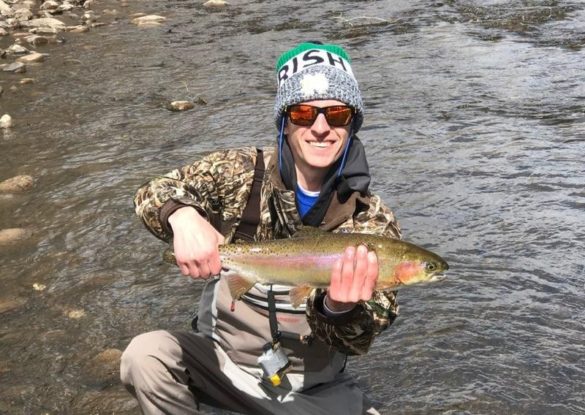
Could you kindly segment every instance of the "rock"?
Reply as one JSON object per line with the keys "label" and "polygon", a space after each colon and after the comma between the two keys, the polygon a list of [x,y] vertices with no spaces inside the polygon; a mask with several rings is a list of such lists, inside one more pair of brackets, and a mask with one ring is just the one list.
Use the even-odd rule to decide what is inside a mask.
{"label": "rock", "polygon": [[83,14],[82,18],[81,18],[83,22],[88,23],[94,22],[97,20],[97,16],[96,16],[94,11],[90,10],[88,10]]}
{"label": "rock", "polygon": [[2,69],[4,72],[21,73],[25,73],[26,71],[26,66],[24,63],[18,62],[14,62],[3,67]]}
{"label": "rock", "polygon": [[145,15],[147,16],[138,17],[133,19],[132,22],[133,23],[138,26],[158,26],[162,24],[162,23],[166,21],[166,18],[162,16],[154,15]]}
{"label": "rock", "polygon": [[27,21],[32,19],[34,15],[33,15],[32,11],[26,8],[22,8],[17,10],[14,12],[14,18],[21,22],[23,21]]}
{"label": "rock", "polygon": [[45,54],[40,53],[36,52],[33,52],[33,53],[23,56],[17,59],[17,62],[26,64],[29,63],[34,63],[43,62],[45,57]]}
{"label": "rock", "polygon": [[51,17],[41,18],[33,19],[29,21],[22,23],[26,26],[42,30],[47,30],[47,33],[54,33],[58,31],[62,31],[66,29],[66,25],[61,21],[57,19]]}
{"label": "rock", "polygon": [[83,25],[79,25],[75,26],[71,26],[67,27],[66,31],[73,33],[82,33],[87,32],[91,29],[87,26]]}
{"label": "rock", "polygon": [[25,0],[19,3],[19,4],[21,8],[25,8],[32,11],[36,6],[36,2],[33,0]]}
{"label": "rock", "polygon": [[3,88],[4,87],[0,86],[0,97],[3,93]]}
{"label": "rock", "polygon": [[2,0],[0,0],[0,15],[7,17],[11,17],[12,16],[14,11],[13,10],[9,5]]}
{"label": "rock", "polygon": [[119,370],[122,351],[114,348],[110,348],[99,353],[91,359],[85,364],[84,371],[87,376],[99,383],[115,380],[117,381],[119,376]]}
{"label": "rock", "polygon": [[41,292],[45,290],[46,290],[46,285],[41,283],[34,283],[32,286],[33,290]]}
{"label": "rock", "polygon": [[19,55],[21,55],[29,53],[29,50],[26,48],[18,44],[14,44],[7,48],[7,52],[10,54]]}
{"label": "rock", "polygon": [[32,231],[28,229],[22,228],[9,228],[0,230],[0,246],[4,246],[20,242],[24,240],[29,239],[32,235]]}
{"label": "rock", "polygon": [[49,43],[49,39],[47,37],[36,35],[29,35],[24,38],[26,42],[36,47],[39,46],[47,45]]}
{"label": "rock", "polygon": [[194,108],[194,106],[193,102],[189,101],[172,101],[167,105],[167,109],[171,110],[172,111],[183,111],[188,110]]}
{"label": "rock", "polygon": [[0,314],[14,310],[23,306],[26,304],[26,299],[22,298],[14,298],[4,299],[0,298]]}
{"label": "rock", "polygon": [[39,9],[41,10],[52,11],[56,11],[57,9],[60,5],[57,1],[53,0],[45,0]]}
{"label": "rock", "polygon": [[203,4],[204,7],[211,8],[222,8],[229,4],[229,3],[224,0],[209,0],[204,3]]}
{"label": "rock", "polygon": [[26,85],[31,84],[35,82],[35,79],[33,78],[22,78],[19,83],[22,85]]}
{"label": "rock", "polygon": [[0,36],[6,36],[8,35],[8,31],[5,29],[4,28],[0,28]]}
{"label": "rock", "polygon": [[76,7],[70,3],[66,1],[65,1],[58,7],[57,12],[63,13],[61,12],[67,12],[72,10]]}
{"label": "rock", "polygon": [[70,309],[72,310],[67,310],[65,313],[66,316],[71,319],[80,319],[86,315],[85,311],[82,309]]}
{"label": "rock", "polygon": [[0,116],[0,128],[7,129],[12,127],[13,125],[12,117],[8,114],[4,114],[1,118]]}
{"label": "rock", "polygon": [[87,0],[83,3],[83,7],[86,9],[91,9],[93,5],[93,0]]}
{"label": "rock", "polygon": [[34,180],[32,176],[26,175],[18,175],[0,182],[0,192],[7,193],[16,193],[26,191],[32,188],[34,184]]}

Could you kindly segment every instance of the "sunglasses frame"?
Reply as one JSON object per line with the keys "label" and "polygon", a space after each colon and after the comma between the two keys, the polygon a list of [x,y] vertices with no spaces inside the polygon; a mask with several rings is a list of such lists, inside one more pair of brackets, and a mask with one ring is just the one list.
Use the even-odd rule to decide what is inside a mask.
{"label": "sunglasses frame", "polygon": [[[331,127],[344,127],[351,124],[355,114],[355,110],[353,107],[346,105],[335,105],[324,107],[319,107],[311,105],[305,104],[295,104],[287,107],[286,112],[291,123],[295,125],[307,127],[312,126],[320,114],[324,115],[327,122]],[[313,113],[313,117],[311,122],[307,124],[301,123],[297,123],[293,121],[290,112],[293,107],[308,107],[312,109]],[[347,108],[351,110],[351,115],[348,120],[345,124],[337,125],[331,123],[328,117],[328,112],[333,108]]]}

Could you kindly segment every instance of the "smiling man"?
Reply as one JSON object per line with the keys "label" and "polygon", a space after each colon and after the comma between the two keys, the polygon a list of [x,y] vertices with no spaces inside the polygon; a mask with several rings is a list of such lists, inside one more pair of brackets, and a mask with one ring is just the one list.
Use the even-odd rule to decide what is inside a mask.
{"label": "smiling man", "polygon": [[264,240],[292,237],[301,226],[311,226],[334,232],[358,232],[400,237],[400,231],[392,213],[379,198],[369,191],[370,176],[364,149],[356,134],[363,122],[363,106],[360,91],[352,70],[349,56],[340,46],[308,41],[281,55],[276,68],[278,86],[275,108],[278,141],[275,147],[260,149],[253,147],[217,151],[189,165],[152,180],[139,189],[134,200],[137,213],[154,236],[173,244],[177,265],[185,276],[206,281],[193,331],[157,331],[140,335],[133,339],[122,356],[121,380],[137,398],[145,414],[198,414],[200,402],[247,414],[374,414],[378,413],[345,369],[347,356],[365,354],[375,337],[393,322],[397,314],[395,293],[374,290],[378,274],[378,258],[364,246],[349,246],[334,267],[328,290],[315,290],[302,308],[295,308],[290,305],[289,287],[257,284],[237,303],[233,303],[225,278],[211,278],[220,274],[222,268],[218,245],[245,240]]}

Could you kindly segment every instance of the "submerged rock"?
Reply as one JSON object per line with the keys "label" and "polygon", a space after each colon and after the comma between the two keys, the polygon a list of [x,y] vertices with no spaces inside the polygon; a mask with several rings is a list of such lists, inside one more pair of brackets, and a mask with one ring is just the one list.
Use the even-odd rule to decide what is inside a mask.
{"label": "submerged rock", "polygon": [[48,33],[54,33],[58,31],[62,31],[66,29],[66,25],[61,21],[55,18],[50,17],[41,18],[33,19],[29,21],[23,23],[24,26],[30,27],[38,29],[42,29],[47,30]]}
{"label": "submerged rock", "polygon": [[66,28],[67,31],[73,33],[82,33],[87,32],[91,29],[87,26],[83,25],[78,25],[74,26],[70,26]]}
{"label": "submerged rock", "polygon": [[81,309],[69,309],[71,310],[67,310],[63,313],[69,318],[75,320],[80,319],[86,316],[85,310]]}
{"label": "submerged rock", "polygon": [[183,111],[188,110],[194,108],[194,103],[190,101],[173,101],[168,104],[167,105],[167,109],[171,110],[172,111]]}
{"label": "submerged rock", "polygon": [[131,22],[138,26],[159,26],[168,19],[165,17],[157,15],[147,15],[145,16],[137,17],[131,20],[133,21]]}
{"label": "submerged rock", "polygon": [[211,8],[220,8],[224,7],[229,4],[227,1],[223,0],[209,0],[204,3],[203,4],[204,7]]}
{"label": "submerged rock", "polygon": [[24,63],[20,62],[14,62],[3,67],[2,69],[4,72],[21,73],[25,73],[26,71],[26,66]]}
{"label": "submerged rock", "polygon": [[84,371],[87,376],[99,383],[117,380],[119,376],[119,370],[122,351],[114,348],[110,348],[102,351],[88,361],[84,368]]}
{"label": "submerged rock", "polygon": [[41,46],[46,45],[49,43],[49,39],[47,37],[36,35],[25,36],[24,40],[30,44],[36,47],[37,46]]}
{"label": "submerged rock", "polygon": [[34,183],[34,179],[28,175],[18,175],[0,182],[0,192],[7,193],[16,193],[26,191],[32,188]]}
{"label": "submerged rock", "polygon": [[1,118],[0,116],[0,128],[7,129],[12,127],[13,125],[12,117],[8,114],[4,114]]}
{"label": "submerged rock", "polygon": [[28,49],[18,44],[14,44],[12,45],[6,49],[7,53],[14,55],[21,55],[29,53]]}
{"label": "submerged rock", "polygon": [[35,52],[32,53],[24,56],[23,56],[17,59],[17,62],[26,64],[27,63],[34,63],[43,62],[46,55],[41,53]]}
{"label": "submerged rock", "polygon": [[9,228],[0,230],[0,246],[4,246],[9,245],[23,241],[30,238],[32,235],[32,231],[28,229],[24,228]]}
{"label": "submerged rock", "polygon": [[14,310],[19,308],[26,304],[27,299],[23,298],[0,298],[0,314]]}

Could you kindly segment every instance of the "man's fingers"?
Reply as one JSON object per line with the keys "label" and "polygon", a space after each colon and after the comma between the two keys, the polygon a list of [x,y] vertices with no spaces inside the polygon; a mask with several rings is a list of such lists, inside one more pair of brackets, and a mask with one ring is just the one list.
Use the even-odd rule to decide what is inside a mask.
{"label": "man's fingers", "polygon": [[187,265],[180,263],[177,260],[177,264],[179,267],[180,271],[184,276],[188,276],[190,273],[189,267]]}
{"label": "man's fingers", "polygon": [[364,302],[370,300],[375,289],[379,273],[379,267],[377,259],[377,255],[373,252],[368,252],[367,257],[368,268],[368,272],[363,286],[361,292],[361,298]]}
{"label": "man's fingers", "polygon": [[339,301],[338,297],[338,293],[341,289],[341,284],[342,262],[341,258],[334,262],[329,290],[330,295],[334,297],[333,299]]}
{"label": "man's fingers", "polygon": [[349,295],[348,300],[352,302],[357,302],[362,299],[361,296],[363,287],[367,276],[368,270],[368,253],[367,248],[363,245],[359,245],[356,250],[354,271],[351,285],[350,290],[348,294]]}
{"label": "man's fingers", "polygon": [[353,280],[355,261],[355,257],[356,251],[355,247],[348,247],[345,251],[342,259],[341,280],[340,289],[338,294],[340,298],[336,301],[345,302],[350,302],[349,295],[351,288]]}

